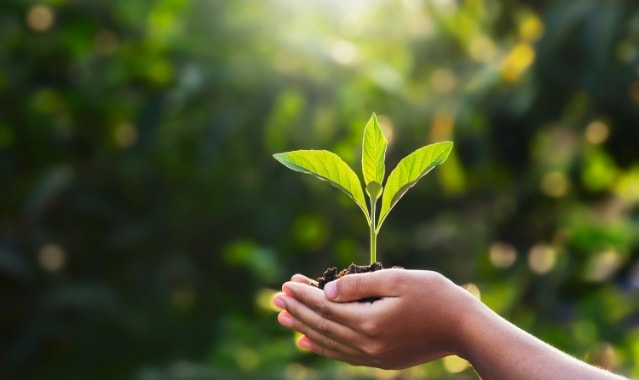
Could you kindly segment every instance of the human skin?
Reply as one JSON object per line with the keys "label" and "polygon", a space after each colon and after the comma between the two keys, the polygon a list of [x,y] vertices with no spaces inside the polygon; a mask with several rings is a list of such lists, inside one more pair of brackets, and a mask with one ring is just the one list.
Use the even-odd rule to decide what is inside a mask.
{"label": "human skin", "polygon": [[[389,369],[402,369],[454,354],[468,360],[482,379],[569,379],[618,380],[624,378],[580,361],[554,348],[505,320],[464,289],[437,272],[420,270],[387,269],[376,272],[349,275],[326,285],[324,290],[311,286],[312,280],[302,275],[294,275],[273,299],[274,304],[283,310],[278,315],[279,323],[303,334],[297,345],[320,355],[352,364]],[[373,302],[355,302],[368,297],[378,298]]]}

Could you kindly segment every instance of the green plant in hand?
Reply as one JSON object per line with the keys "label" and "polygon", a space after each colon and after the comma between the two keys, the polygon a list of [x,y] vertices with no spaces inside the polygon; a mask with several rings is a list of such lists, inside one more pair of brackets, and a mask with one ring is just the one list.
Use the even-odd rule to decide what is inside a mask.
{"label": "green plant in hand", "polygon": [[[389,175],[384,186],[385,168],[385,155],[388,143],[382,131],[375,114],[373,114],[365,126],[362,147],[362,170],[365,191],[369,201],[367,206],[360,180],[355,172],[335,153],[325,150],[300,150],[274,154],[274,158],[287,167],[295,171],[313,175],[320,179],[330,183],[344,192],[357,204],[364,214],[370,229],[370,264],[377,262],[376,249],[377,237],[383,223],[391,210],[409,189],[434,168],[446,160],[452,149],[454,143],[447,141],[430,144],[418,149],[402,159]],[[377,214],[377,203],[381,196],[381,210]]]}

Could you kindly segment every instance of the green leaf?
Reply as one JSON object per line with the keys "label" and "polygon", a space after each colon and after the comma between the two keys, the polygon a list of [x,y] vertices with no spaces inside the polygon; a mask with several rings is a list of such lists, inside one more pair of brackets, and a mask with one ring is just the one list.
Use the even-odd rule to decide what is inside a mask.
{"label": "green leaf", "polygon": [[[364,130],[362,146],[362,169],[366,190],[372,201],[376,201],[381,194],[385,171],[385,156],[387,145],[387,141],[382,131],[375,114],[373,113]],[[368,186],[375,182],[378,186]]]}
{"label": "green leaf", "polygon": [[332,152],[324,150],[300,150],[274,154],[273,157],[287,167],[295,171],[310,174],[335,186],[351,197],[364,213],[367,219],[370,219],[363,192],[360,181],[355,173],[339,156]]}
{"label": "green leaf", "polygon": [[378,231],[383,222],[390,211],[407,191],[412,187],[424,176],[434,168],[445,161],[449,155],[453,147],[453,143],[449,141],[445,141],[425,146],[415,151],[402,159],[394,170],[390,174],[386,183],[382,200],[379,223],[377,227]]}

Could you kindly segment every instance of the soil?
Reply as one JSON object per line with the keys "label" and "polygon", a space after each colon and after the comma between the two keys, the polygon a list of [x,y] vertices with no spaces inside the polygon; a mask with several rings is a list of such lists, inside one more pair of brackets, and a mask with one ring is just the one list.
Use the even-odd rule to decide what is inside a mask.
{"label": "soil", "polygon": [[337,267],[331,267],[327,269],[322,276],[317,279],[318,282],[317,287],[323,289],[325,285],[329,282],[336,280],[344,276],[349,274],[360,273],[372,272],[383,269],[383,265],[379,262],[374,263],[369,265],[362,266],[352,263],[349,267],[338,272]]}

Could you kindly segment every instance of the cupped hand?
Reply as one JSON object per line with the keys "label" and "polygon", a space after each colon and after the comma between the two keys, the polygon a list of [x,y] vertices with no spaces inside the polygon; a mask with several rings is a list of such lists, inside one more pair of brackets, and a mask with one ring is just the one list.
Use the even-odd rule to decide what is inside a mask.
{"label": "cupped hand", "polygon": [[[304,275],[294,275],[291,280],[283,285],[283,292],[275,296],[274,303],[283,309],[278,316],[279,323],[303,334],[297,344],[320,355],[357,365],[372,366],[387,369],[399,369],[426,362],[451,354],[460,354],[459,342],[461,326],[468,313],[478,301],[469,293],[437,272],[399,269],[386,269],[377,272],[349,275],[326,285],[324,291],[310,285],[313,281]],[[356,302],[369,297],[377,298],[372,302]]]}

